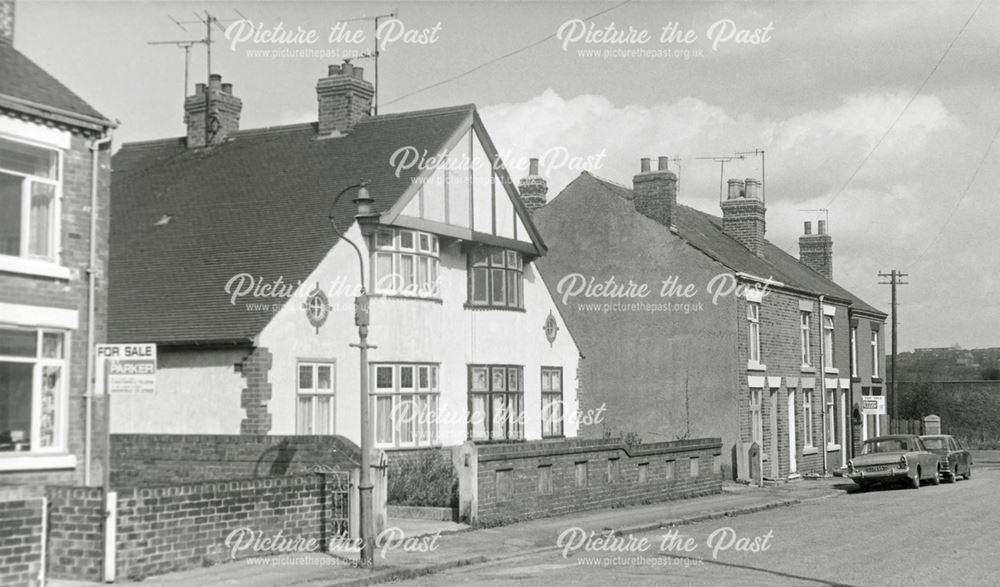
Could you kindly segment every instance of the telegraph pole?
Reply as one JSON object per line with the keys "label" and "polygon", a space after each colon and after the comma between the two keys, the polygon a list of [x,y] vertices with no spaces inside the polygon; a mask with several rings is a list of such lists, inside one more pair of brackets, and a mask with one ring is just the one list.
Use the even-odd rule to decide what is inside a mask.
{"label": "telegraph pole", "polygon": [[894,422],[898,415],[898,399],[897,390],[898,390],[896,369],[897,357],[897,344],[898,340],[897,333],[898,320],[897,289],[897,285],[907,285],[903,278],[908,277],[908,274],[902,273],[894,269],[887,273],[881,272],[877,275],[882,278],[888,278],[890,281],[883,281],[878,284],[891,285],[891,326],[892,330],[891,349],[891,353],[892,357],[890,365],[891,391],[891,417]]}

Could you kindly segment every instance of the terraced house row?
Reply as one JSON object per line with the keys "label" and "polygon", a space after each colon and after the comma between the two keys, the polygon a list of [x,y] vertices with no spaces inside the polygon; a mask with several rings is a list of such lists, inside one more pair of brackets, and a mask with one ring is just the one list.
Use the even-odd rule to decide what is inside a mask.
{"label": "terraced house row", "polygon": [[[861,416],[861,396],[883,395],[882,328],[886,315],[833,281],[833,245],[824,220],[819,220],[815,234],[807,221],[797,259],[765,239],[766,207],[759,179],[729,180],[719,218],[677,202],[677,176],[668,169],[668,158],[661,157],[655,170],[645,158],[631,188],[584,172],[549,202],[536,194],[526,202],[551,251],[538,265],[549,287],[579,278],[648,285],[651,297],[600,304],[567,286],[552,291],[585,357],[579,401],[582,409],[607,406],[604,428],[583,430],[583,434],[618,435],[650,441],[717,435],[723,437],[726,476],[749,480],[758,468],[763,479],[784,480],[806,473],[827,473],[844,466],[863,439],[876,434],[886,425],[885,417]],[[751,457],[751,445],[757,445],[760,454]]]}

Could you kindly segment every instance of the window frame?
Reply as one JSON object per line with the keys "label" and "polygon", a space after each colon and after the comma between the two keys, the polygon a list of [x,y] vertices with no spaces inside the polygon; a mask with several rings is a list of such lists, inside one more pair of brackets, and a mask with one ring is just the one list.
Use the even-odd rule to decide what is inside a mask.
{"label": "window frame", "polygon": [[[33,332],[36,341],[33,356],[0,355],[0,362],[31,365],[31,405],[28,435],[28,448],[24,450],[0,450],[0,459],[10,456],[39,456],[68,453],[69,399],[69,383],[71,362],[72,336],[71,330],[45,327],[24,327],[5,323],[0,325],[3,330],[12,331]],[[52,440],[48,446],[39,446],[42,433],[41,407],[42,403],[43,378],[46,367],[60,369],[58,388],[54,390],[57,395],[53,402]],[[61,337],[61,357],[45,357],[44,338],[46,334],[55,334]]]}
{"label": "window frame", "polygon": [[[373,442],[376,448],[415,448],[441,446],[438,413],[441,401],[440,388],[440,364],[431,362],[391,362],[382,361],[370,363],[371,374],[369,388],[370,414]],[[388,418],[391,441],[383,441],[380,436],[380,420],[383,410],[381,403],[389,399]],[[379,387],[379,369],[391,369],[391,387]],[[403,409],[410,418],[408,441],[404,439],[404,423],[396,417],[403,414]],[[410,370],[410,385],[403,386],[403,370]],[[423,385],[422,374],[426,369],[427,383]]]}
{"label": "window frame", "polygon": [[829,371],[835,370],[835,355],[834,351],[835,345],[835,316],[824,313],[823,320],[824,352],[823,363],[824,370]]}
{"label": "window frame", "polygon": [[879,331],[873,329],[871,332],[871,339],[870,343],[871,347],[872,369],[871,375],[872,379],[880,379],[880,366],[879,355],[880,351],[879,336]]}
{"label": "window frame", "polygon": [[[542,366],[540,370],[541,429],[543,438],[557,438],[564,437],[565,406],[564,401],[564,380],[562,367]],[[551,405],[556,406],[558,411],[553,422],[550,409],[548,421],[546,408]],[[559,379],[559,386],[558,391],[552,390],[552,376],[557,374]],[[549,389],[546,391],[546,375],[549,375]]]}
{"label": "window frame", "polygon": [[[520,252],[505,248],[482,245],[477,245],[467,251],[467,278],[468,282],[466,308],[483,308],[521,311],[525,310],[524,297],[524,255]],[[483,292],[480,292],[477,283],[479,274],[484,276]],[[503,290],[502,300],[498,302],[496,293]],[[516,300],[509,294],[515,292]]]}
{"label": "window frame", "polygon": [[747,307],[748,339],[748,363],[752,365],[761,365],[760,326],[760,303],[747,300]]}
{"label": "window frame", "polygon": [[[336,372],[336,361],[332,359],[297,359],[296,364],[296,409],[295,426],[297,435],[331,435],[336,434]],[[301,423],[302,398],[310,398],[310,405],[311,421],[309,431],[302,430]],[[320,410],[321,398],[326,399],[329,405],[327,409],[329,423],[328,432],[322,433],[318,431],[323,427],[319,426],[321,415]],[[329,381],[330,386],[327,390],[318,386],[320,368],[330,368]],[[302,367],[310,367],[312,383],[309,388],[302,388]]]}
{"label": "window frame", "polygon": [[800,310],[800,350],[802,367],[812,368],[811,342],[811,311]]}
{"label": "window frame", "polygon": [[[469,416],[467,427],[467,439],[475,442],[520,441],[525,440],[525,401],[524,366],[509,364],[468,364],[467,369],[468,376],[467,387],[467,407]],[[504,421],[503,435],[498,434],[494,426],[497,422],[494,407],[498,398],[503,398],[504,408],[509,411],[512,398],[517,404],[517,416],[513,418],[507,417]],[[483,419],[482,423],[484,436],[476,436],[476,412],[474,402],[476,398],[485,398]],[[486,389],[477,389],[475,375],[478,370],[486,370]],[[518,390],[510,391],[511,371],[517,373]],[[504,374],[502,389],[496,376],[498,371]]]}
{"label": "window frame", "polygon": [[803,439],[804,443],[804,448],[815,448],[814,440],[813,419],[813,389],[809,388],[803,388],[803,414],[805,435]]}
{"label": "window frame", "polygon": [[851,333],[850,343],[851,347],[851,374],[852,378],[859,378],[858,359],[857,336],[857,326],[851,326]]}
{"label": "window frame", "polygon": [[832,387],[826,389],[825,407],[827,415],[827,446],[828,450],[835,450],[839,448],[838,437],[840,427],[837,422],[836,395],[837,389]]}
{"label": "window frame", "polygon": [[[439,237],[432,233],[404,228],[384,227],[378,230],[372,238],[370,252],[370,289],[376,295],[417,299],[440,300],[440,273],[441,267]],[[382,275],[381,258],[389,257],[390,276]],[[402,275],[402,267],[408,259],[410,263],[409,276]],[[380,244],[380,239],[387,234],[391,235],[391,244]],[[412,240],[409,248],[403,245],[404,235],[409,235]],[[388,276],[392,282],[388,287],[383,283]],[[421,246],[425,236],[428,243],[427,247]]]}
{"label": "window frame", "polygon": [[[0,253],[0,258],[7,260],[17,259],[23,262],[59,265],[62,253],[61,239],[64,169],[64,150],[51,145],[7,134],[0,134],[0,142],[5,141],[55,153],[55,179],[49,178],[14,170],[4,166],[0,159],[0,174],[21,178],[22,182],[20,199],[21,209],[19,224],[20,233],[17,255]],[[54,186],[49,216],[48,255],[34,255],[30,253],[31,204],[32,194],[31,185],[36,182]]]}

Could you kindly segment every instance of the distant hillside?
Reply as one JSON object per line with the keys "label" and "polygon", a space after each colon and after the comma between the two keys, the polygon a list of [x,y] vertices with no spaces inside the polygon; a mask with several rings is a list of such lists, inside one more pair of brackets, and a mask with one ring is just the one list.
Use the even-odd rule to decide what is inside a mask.
{"label": "distant hillside", "polygon": [[[947,381],[970,380],[1000,380],[1000,347],[981,349],[962,349],[956,345],[952,347],[915,349],[915,351],[900,353],[896,369],[899,381]],[[890,365],[891,357],[887,357],[886,365]]]}

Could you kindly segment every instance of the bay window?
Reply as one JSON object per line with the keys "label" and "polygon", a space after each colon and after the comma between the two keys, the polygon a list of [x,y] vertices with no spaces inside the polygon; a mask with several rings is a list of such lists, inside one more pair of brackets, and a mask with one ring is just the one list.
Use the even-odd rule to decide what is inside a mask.
{"label": "bay window", "polygon": [[541,372],[542,437],[557,437],[563,435],[563,397],[562,368],[550,367],[542,367]]}
{"label": "bay window", "polygon": [[399,229],[381,229],[375,235],[375,248],[373,268],[373,288],[376,294],[396,295],[410,297],[439,297],[438,275],[439,267],[439,244],[438,237],[428,233]]}
{"label": "bay window", "polygon": [[524,435],[523,367],[506,365],[470,365],[469,370],[470,381],[469,398],[469,425],[468,432],[470,440],[505,440],[522,439]]}
{"label": "bay window", "polygon": [[335,410],[335,367],[333,363],[298,362],[296,425],[296,434],[305,435],[327,435],[334,434]]}
{"label": "bay window", "polygon": [[0,138],[0,210],[5,211],[0,217],[0,255],[13,256],[55,261],[58,253],[60,172],[60,151]]}
{"label": "bay window", "polygon": [[469,306],[523,309],[523,257],[517,252],[498,248],[478,247],[469,253]]}
{"label": "bay window", "polygon": [[52,452],[65,451],[67,336],[64,332],[35,329],[21,329],[0,327],[0,452]]}
{"label": "bay window", "polygon": [[405,447],[428,446],[438,444],[439,367],[435,364],[373,364],[374,377],[372,396],[375,445],[381,447]]}

